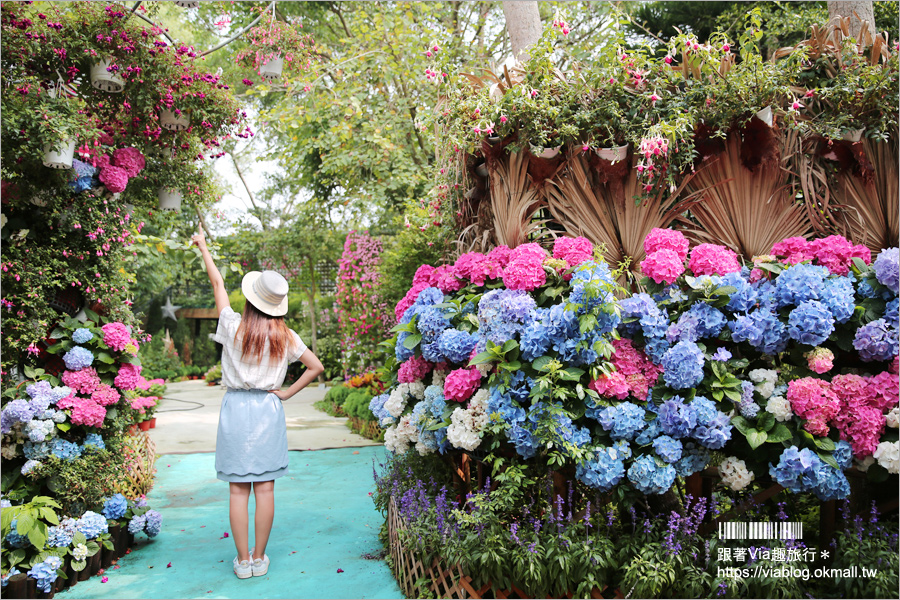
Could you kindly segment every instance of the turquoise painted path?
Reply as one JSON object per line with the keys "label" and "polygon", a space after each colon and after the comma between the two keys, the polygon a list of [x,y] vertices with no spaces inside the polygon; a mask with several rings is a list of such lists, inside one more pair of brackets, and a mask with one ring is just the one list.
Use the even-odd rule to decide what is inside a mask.
{"label": "turquoise painted path", "polygon": [[[59,598],[398,598],[403,596],[384,560],[362,558],[364,554],[379,552],[382,548],[377,535],[384,519],[375,509],[369,494],[372,489],[372,458],[382,459],[385,450],[381,446],[298,452],[290,452],[290,475],[275,481],[276,512],[275,523],[267,550],[271,563],[267,576],[238,580],[231,570],[235,553],[228,523],[228,485],[215,478],[214,453],[158,456],[156,483],[148,496],[150,505],[163,513],[163,532],[152,541],[140,534],[133,552],[119,560],[119,569],[109,568],[105,584],[98,575],[55,596]],[[253,540],[253,501],[251,495],[250,544]]]}

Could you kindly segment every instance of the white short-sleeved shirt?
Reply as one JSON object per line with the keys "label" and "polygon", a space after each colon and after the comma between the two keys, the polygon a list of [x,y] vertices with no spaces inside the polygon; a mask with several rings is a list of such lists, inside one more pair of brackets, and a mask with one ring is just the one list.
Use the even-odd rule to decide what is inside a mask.
{"label": "white short-sleeved shirt", "polygon": [[235,312],[229,306],[220,313],[217,329],[214,337],[215,341],[223,345],[222,360],[222,382],[227,388],[242,389],[256,389],[269,390],[281,388],[285,377],[288,364],[297,361],[307,348],[297,333],[291,330],[295,344],[278,363],[269,363],[269,341],[266,341],[261,361],[257,362],[252,359],[244,359],[241,346],[241,338],[234,339],[241,321],[241,315]]}

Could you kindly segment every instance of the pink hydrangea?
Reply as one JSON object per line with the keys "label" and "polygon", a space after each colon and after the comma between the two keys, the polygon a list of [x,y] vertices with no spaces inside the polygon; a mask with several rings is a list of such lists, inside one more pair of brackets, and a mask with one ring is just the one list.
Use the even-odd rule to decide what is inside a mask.
{"label": "pink hydrangea", "polygon": [[444,384],[444,395],[446,399],[456,401],[461,403],[464,402],[473,395],[480,385],[481,375],[476,367],[469,367],[454,370],[449,373],[446,378]]}
{"label": "pink hydrangea", "polygon": [[851,444],[854,456],[860,460],[872,455],[877,447],[885,427],[886,421],[884,414],[876,408],[868,406],[863,406],[857,408],[847,415],[848,418],[842,420],[838,426],[840,438],[847,441]]}
{"label": "pink hydrangea", "polygon": [[457,260],[454,266],[458,275],[467,279],[478,286],[483,286],[488,279],[496,279],[502,276],[503,271],[499,263],[478,252],[472,252],[461,255]]}
{"label": "pink hydrangea", "polygon": [[102,406],[108,406],[117,403],[121,397],[118,391],[113,387],[102,383],[91,395],[91,400]]}
{"label": "pink hydrangea", "polygon": [[661,249],[648,254],[646,258],[640,263],[642,273],[656,282],[670,284],[674,282],[685,270],[683,259],[674,250],[668,249]]}
{"label": "pink hydrangea", "polygon": [[412,383],[423,379],[432,369],[432,364],[421,357],[412,357],[400,365],[398,376],[399,383]]}
{"label": "pink hydrangea", "polygon": [[114,385],[122,390],[131,390],[136,389],[141,378],[140,374],[142,369],[141,365],[135,365],[128,363],[121,364],[121,366],[114,380]]}
{"label": "pink hydrangea", "polygon": [[434,275],[434,284],[445,294],[457,291],[463,287],[465,282],[459,277],[453,265],[442,265],[436,268]]}
{"label": "pink hydrangea", "polygon": [[825,437],[828,435],[830,428],[826,421],[819,417],[814,417],[806,421],[803,426],[809,433],[817,437]]}
{"label": "pink hydrangea", "polygon": [[56,407],[61,410],[65,410],[73,407],[78,399],[76,397],[74,394],[71,394],[57,401]]}
{"label": "pink hydrangea", "polygon": [[414,304],[417,298],[422,291],[430,286],[430,284],[425,282],[421,282],[415,284],[397,304],[395,308],[395,316],[398,322],[400,320],[407,309]]}
{"label": "pink hydrangea", "polygon": [[518,246],[511,251],[508,263],[509,264],[523,257],[529,256],[542,261],[548,256],[543,247],[536,243],[527,243]]}
{"label": "pink hydrangea", "polygon": [[897,406],[900,401],[900,382],[897,375],[888,371],[884,371],[869,379],[869,384],[873,391],[873,396],[870,404],[883,412],[887,412]]}
{"label": "pink hydrangea", "polygon": [[510,261],[503,273],[503,281],[507,288],[513,290],[519,290],[532,291],[540,287],[546,283],[546,274],[543,268],[542,262],[543,258],[538,258],[534,255],[526,254]]}
{"label": "pink hydrangea", "polygon": [[889,367],[889,371],[895,375],[900,373],[900,356],[895,356],[891,363]]}
{"label": "pink hydrangea", "polygon": [[645,254],[648,256],[662,249],[667,249],[675,252],[682,263],[687,258],[689,247],[689,243],[687,239],[680,231],[669,229],[653,228],[644,241],[644,246]]}
{"label": "pink hydrangea", "polygon": [[144,413],[146,408],[151,408],[156,406],[159,397],[149,396],[147,397],[137,397],[130,400],[129,402],[132,409],[137,411],[142,414]]}
{"label": "pink hydrangea", "polygon": [[426,284],[426,287],[432,285],[432,280],[436,269],[429,265],[423,263],[417,270],[413,278],[413,286],[420,284]]}
{"label": "pink hydrangea", "polygon": [[65,371],[62,375],[62,381],[64,385],[79,393],[86,394],[90,394],[94,392],[100,384],[100,379],[93,367],[87,367],[76,372],[72,371]]}
{"label": "pink hydrangea", "polygon": [[650,360],[644,352],[639,349],[634,348],[630,339],[624,338],[611,341],[614,349],[610,359],[618,372],[625,376],[631,395],[640,400],[646,399],[648,391],[655,383],[662,370]]}
{"label": "pink hydrangea", "polygon": [[502,268],[505,268],[509,262],[512,251],[507,245],[502,245],[493,248],[487,255],[488,260],[495,262]]}
{"label": "pink hydrangea", "polygon": [[874,401],[875,391],[870,384],[869,378],[854,374],[840,374],[833,377],[830,386],[831,391],[836,395],[840,402],[840,412],[846,412],[858,406],[872,406]]}
{"label": "pink hydrangea", "polygon": [[108,166],[101,169],[99,177],[100,182],[111,192],[116,193],[124,191],[128,183],[129,179],[128,172],[122,168],[114,166]]}
{"label": "pink hydrangea", "polygon": [[104,334],[104,343],[110,348],[117,351],[123,351],[126,345],[134,342],[131,338],[131,332],[130,328],[123,324],[118,322],[113,322],[105,325],[101,328]]}
{"label": "pink hydrangea", "polygon": [[728,273],[740,271],[741,267],[735,252],[723,246],[711,244],[700,244],[691,251],[689,264],[689,268],[695,276],[708,275],[724,275]]}
{"label": "pink hydrangea", "polygon": [[630,390],[629,383],[626,378],[622,373],[616,371],[609,374],[603,374],[597,379],[592,380],[589,384],[589,388],[595,390],[602,396],[623,400],[628,397]]}
{"label": "pink hydrangea", "polygon": [[105,154],[98,154],[94,163],[93,166],[97,168],[101,169],[112,166],[112,164],[110,156]]}
{"label": "pink hydrangea", "polygon": [[113,152],[112,163],[115,166],[124,169],[127,173],[128,177],[135,177],[145,166],[145,159],[142,153],[137,148],[130,147],[117,149]]}
{"label": "pink hydrangea", "polygon": [[840,404],[838,398],[830,388],[829,383],[815,378],[808,377],[788,382],[787,400],[791,403],[792,412],[804,419],[812,420],[831,421],[838,413]]}
{"label": "pink hydrangea", "polygon": [[560,237],[555,240],[553,251],[553,258],[564,260],[570,268],[577,266],[586,261],[592,260],[593,256],[593,245],[587,238],[581,237],[572,238],[566,237]]}
{"label": "pink hydrangea", "polygon": [[73,425],[83,425],[93,427],[102,427],[106,414],[106,408],[97,403],[92,400],[84,399],[75,399],[71,412],[70,419]]}
{"label": "pink hydrangea", "polygon": [[804,237],[791,237],[783,240],[773,245],[770,254],[778,256],[785,257],[785,262],[792,264],[796,264],[814,257],[809,247],[809,243]]}
{"label": "pink hydrangea", "polygon": [[826,348],[818,347],[806,353],[805,357],[807,358],[809,369],[819,374],[825,373],[829,371],[833,368],[833,363],[834,355],[832,351]]}
{"label": "pink hydrangea", "polygon": [[815,259],[816,264],[827,267],[833,273],[839,275],[846,275],[849,271],[849,267],[853,254],[853,246],[847,239],[842,236],[836,235],[826,237],[810,241],[809,248]]}
{"label": "pink hydrangea", "polygon": [[871,250],[867,246],[863,245],[855,245],[851,248],[851,252],[850,254],[851,258],[857,258],[861,259],[864,263],[868,265],[872,263]]}

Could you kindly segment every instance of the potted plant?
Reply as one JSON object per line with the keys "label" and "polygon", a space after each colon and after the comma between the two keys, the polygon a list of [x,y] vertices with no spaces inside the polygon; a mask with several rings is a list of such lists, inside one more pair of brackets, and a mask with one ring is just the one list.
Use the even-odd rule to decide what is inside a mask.
{"label": "potted plant", "polygon": [[107,58],[99,61],[91,66],[90,73],[91,83],[94,88],[110,93],[119,93],[123,91],[125,87],[125,81],[117,73],[120,67],[113,63],[111,59]]}
{"label": "potted plant", "polygon": [[312,37],[300,33],[301,24],[276,20],[274,15],[264,20],[263,24],[250,29],[247,34],[248,46],[240,51],[235,59],[238,64],[248,64],[265,80],[272,81],[281,77],[285,62],[291,67],[300,70],[308,69],[311,65],[313,44]]}

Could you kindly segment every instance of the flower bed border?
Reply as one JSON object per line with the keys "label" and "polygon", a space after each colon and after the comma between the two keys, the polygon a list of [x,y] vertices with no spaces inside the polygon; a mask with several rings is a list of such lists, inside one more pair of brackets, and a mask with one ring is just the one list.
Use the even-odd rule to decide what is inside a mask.
{"label": "flower bed border", "polygon": [[146,494],[152,488],[155,471],[156,451],[156,446],[148,432],[140,431],[134,435],[126,436],[126,443],[124,449],[126,457],[126,472],[120,482],[120,488],[115,490],[129,498],[133,498]]}

